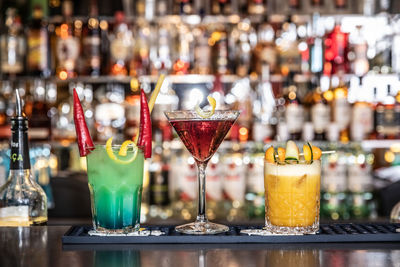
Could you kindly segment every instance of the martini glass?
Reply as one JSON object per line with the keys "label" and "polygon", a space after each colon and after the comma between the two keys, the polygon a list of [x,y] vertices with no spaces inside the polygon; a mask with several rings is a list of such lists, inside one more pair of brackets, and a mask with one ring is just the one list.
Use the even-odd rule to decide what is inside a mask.
{"label": "martini glass", "polygon": [[214,154],[230,129],[238,117],[240,113],[239,111],[226,111],[216,110],[212,116],[208,118],[203,118],[194,111],[173,111],[165,113],[170,123],[174,128],[183,143],[194,158],[198,169],[198,214],[195,222],[182,225],[176,227],[176,231],[187,234],[194,234],[198,235],[211,234],[215,234],[228,231],[229,229],[227,226],[210,222],[208,220],[205,213],[206,209],[205,207],[206,203],[205,195],[206,189],[206,175],[205,171],[209,160]]}

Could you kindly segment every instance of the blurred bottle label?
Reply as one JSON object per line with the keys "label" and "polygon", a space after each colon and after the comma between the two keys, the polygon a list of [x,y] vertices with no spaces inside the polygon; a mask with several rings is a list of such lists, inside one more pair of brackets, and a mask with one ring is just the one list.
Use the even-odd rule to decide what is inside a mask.
{"label": "blurred bottle label", "polygon": [[297,104],[289,104],[286,108],[286,112],[285,114],[287,126],[290,133],[294,133],[301,132],[301,131],[303,127],[304,119],[304,111],[303,107]]}
{"label": "blurred bottle label", "polygon": [[350,120],[351,110],[350,105],[346,98],[341,98],[339,99],[335,99],[334,104],[334,120],[337,124],[340,130],[343,130],[347,128],[350,122]]}
{"label": "blurred bottle label", "polygon": [[243,165],[237,165],[234,163],[230,163],[225,166],[225,172],[223,184],[223,190],[225,199],[236,201],[240,201],[240,202],[244,201],[245,193],[246,182],[245,175],[245,171]]}
{"label": "blurred bottle label", "polygon": [[208,165],[206,180],[207,178],[206,185],[206,196],[208,200],[218,201],[222,200],[222,184],[219,165],[217,164],[211,163],[209,167]]}
{"label": "blurred bottle label", "polygon": [[180,181],[178,186],[180,194],[179,198],[184,201],[191,201],[197,198],[197,192],[196,188],[197,184],[197,173],[195,164],[194,163],[192,164],[187,164],[184,168],[183,175],[179,176]]}
{"label": "blurred bottle label", "polygon": [[316,133],[321,133],[327,130],[328,126],[330,122],[330,111],[329,106],[322,103],[316,103],[312,108],[311,113],[313,126]]}
{"label": "blurred bottle label", "polygon": [[347,187],[346,165],[342,164],[338,164],[337,162],[333,162],[329,163],[330,162],[323,164],[322,171],[323,171],[322,180],[322,189],[326,192],[331,192],[333,193],[338,192],[342,192],[346,191]]}

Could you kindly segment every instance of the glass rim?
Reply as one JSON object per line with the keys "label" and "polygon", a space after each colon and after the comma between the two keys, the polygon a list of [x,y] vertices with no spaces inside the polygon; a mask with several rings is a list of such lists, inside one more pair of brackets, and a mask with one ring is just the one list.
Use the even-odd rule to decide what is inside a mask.
{"label": "glass rim", "polygon": [[[95,149],[97,147],[107,148],[105,144],[94,144],[94,146],[88,146],[87,149]],[[116,149],[120,148],[123,145],[121,144],[113,145],[111,146],[113,150]],[[140,146],[136,145],[136,146],[139,150],[144,151],[144,146]],[[128,148],[130,147],[128,144]],[[128,151],[129,153],[129,150]]]}
{"label": "glass rim", "polygon": [[264,158],[264,163],[271,165],[282,166],[286,166],[305,165],[310,165],[314,163],[315,162],[321,162],[321,159],[316,160],[312,160],[312,161],[310,164],[309,161],[304,160],[300,160],[296,163],[290,163],[279,161],[273,163],[269,162],[265,159]]}
{"label": "glass rim", "polygon": [[[240,110],[215,110],[213,114],[210,117],[206,118],[201,117],[195,110],[175,110],[171,111],[164,111],[164,115],[169,119],[167,120],[211,120],[232,119],[237,119],[241,112]],[[224,114],[225,116],[230,115],[235,116],[235,118],[223,118]],[[173,115],[179,115],[175,118],[171,118],[171,116],[175,116]]]}

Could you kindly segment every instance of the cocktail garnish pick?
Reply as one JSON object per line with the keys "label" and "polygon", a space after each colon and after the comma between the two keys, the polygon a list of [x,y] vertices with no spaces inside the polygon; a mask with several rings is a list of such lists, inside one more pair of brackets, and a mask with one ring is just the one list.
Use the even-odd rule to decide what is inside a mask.
{"label": "cocktail garnish pick", "polygon": [[83,157],[87,155],[94,149],[94,145],[91,137],[86,123],[83,109],[76,91],[74,87],[73,94],[73,98],[74,106],[73,113],[74,117],[74,121],[80,156]]}
{"label": "cocktail garnish pick", "polygon": [[216,106],[216,101],[214,97],[208,96],[207,99],[212,109],[208,111],[204,111],[204,110],[200,108],[199,104],[197,104],[195,108],[196,112],[200,117],[205,118],[209,118],[214,114]]}

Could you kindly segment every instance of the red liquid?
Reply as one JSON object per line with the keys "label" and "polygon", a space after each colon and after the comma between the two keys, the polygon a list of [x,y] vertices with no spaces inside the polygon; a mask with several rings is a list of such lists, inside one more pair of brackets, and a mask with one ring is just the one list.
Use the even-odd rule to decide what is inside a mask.
{"label": "red liquid", "polygon": [[228,132],[235,120],[173,120],[169,122],[175,129],[180,138],[186,147],[195,159],[202,162],[209,160],[216,151],[219,146]]}

